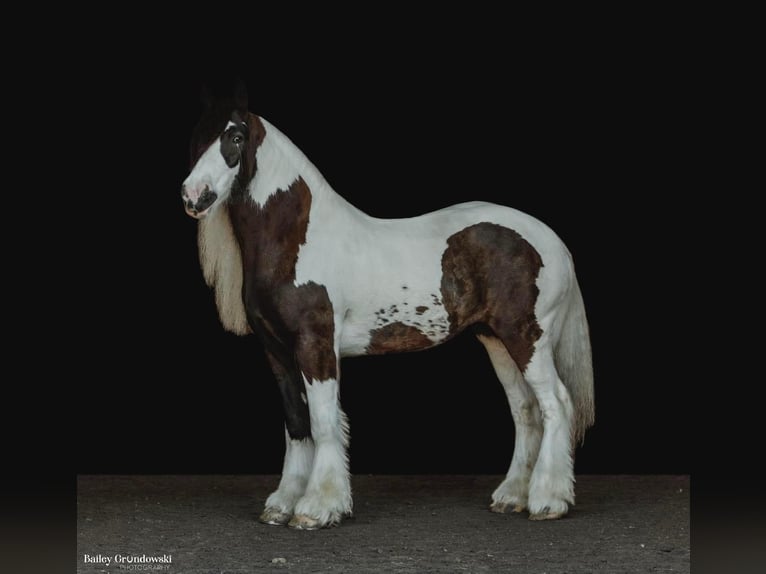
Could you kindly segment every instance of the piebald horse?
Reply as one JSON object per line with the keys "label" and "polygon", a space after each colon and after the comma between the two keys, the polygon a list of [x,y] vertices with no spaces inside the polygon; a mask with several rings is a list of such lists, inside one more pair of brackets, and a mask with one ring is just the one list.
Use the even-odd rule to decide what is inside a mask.
{"label": "piebald horse", "polygon": [[334,525],[353,512],[347,450],[350,431],[339,401],[340,360],[344,357],[420,350],[438,345],[470,327],[485,347],[508,399],[516,431],[514,451],[508,474],[492,495],[492,512],[529,512],[530,519],[556,519],[566,514],[574,501],[573,455],[576,444],[594,421],[593,379],[588,324],[570,253],[556,234],[539,220],[511,208],[483,202],[465,203],[407,219],[378,219],[365,214],[336,193],[308,158],[277,127],[249,111],[246,92],[241,85],[232,98],[209,102],[191,137],[191,170],[181,189],[186,213],[199,220],[198,245],[203,277],[213,290],[222,327],[239,335],[254,333],[261,339],[282,396],[286,425],[286,449],[279,487],[267,499],[260,521],[309,530]]}

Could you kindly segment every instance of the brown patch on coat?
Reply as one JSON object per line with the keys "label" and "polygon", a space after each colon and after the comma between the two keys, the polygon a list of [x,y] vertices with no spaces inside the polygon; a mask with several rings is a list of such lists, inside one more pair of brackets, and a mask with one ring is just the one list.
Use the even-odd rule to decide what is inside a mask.
{"label": "brown patch on coat", "polygon": [[371,331],[371,338],[366,350],[369,355],[421,350],[435,345],[424,333],[417,328],[400,322],[395,322],[383,327]]}
{"label": "brown patch on coat", "polygon": [[[250,281],[269,286],[277,286],[295,280],[295,268],[300,248],[305,242],[312,199],[310,191],[305,181],[300,176],[285,190],[279,190],[269,197],[265,204],[257,205],[248,197],[238,198],[229,202],[229,211],[234,231],[242,251],[243,264],[245,272],[250,274]],[[251,285],[245,284],[245,290]]]}
{"label": "brown patch on coat", "polygon": [[415,309],[417,315],[421,315],[425,313],[428,309],[428,307],[426,306],[424,306],[420,305],[422,306],[417,306]]}
{"label": "brown patch on coat", "polygon": [[337,360],[334,349],[334,325],[333,308],[325,287],[312,282],[298,286],[294,285],[296,264],[300,247],[305,243],[312,199],[309,187],[301,177],[284,190],[278,190],[262,205],[258,205],[245,194],[231,199],[228,206],[233,228],[242,253],[243,267],[243,296],[249,323],[254,330],[260,334],[270,352],[286,360],[297,360],[299,368],[309,380],[321,381],[337,377]]}
{"label": "brown patch on coat", "polygon": [[538,252],[516,231],[496,224],[484,222],[470,226],[448,238],[448,246],[442,257],[442,300],[449,317],[450,335],[470,325],[485,323],[501,338],[520,369],[524,371],[534,353],[534,345],[542,333],[533,309],[539,293],[536,280],[543,263]]}

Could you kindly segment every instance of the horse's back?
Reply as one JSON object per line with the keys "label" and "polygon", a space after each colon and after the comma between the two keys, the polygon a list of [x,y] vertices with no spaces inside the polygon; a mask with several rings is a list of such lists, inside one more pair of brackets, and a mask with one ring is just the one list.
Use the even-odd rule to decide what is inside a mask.
{"label": "horse's back", "polygon": [[[541,290],[557,291],[571,287],[573,276],[573,266],[570,254],[564,243],[552,229],[534,216],[508,206],[480,201],[457,204],[410,218],[394,219],[378,219],[364,215],[356,229],[350,231],[354,236],[352,243],[358,250],[366,253],[367,257],[356,259],[365,268],[355,270],[362,274],[371,274],[379,277],[380,284],[385,284],[384,274],[391,276],[421,275],[432,266],[436,277],[441,277],[443,256],[460,236],[466,235],[473,229],[478,230],[470,236],[475,248],[479,250],[481,241],[498,257],[505,257],[502,246],[492,245],[498,238],[497,233],[477,231],[496,227],[501,228],[518,237],[518,242],[528,243],[541,259]],[[337,228],[332,235],[335,240],[344,234]]]}
{"label": "horse's back", "polygon": [[565,248],[563,244],[555,232],[542,221],[527,213],[508,206],[482,201],[473,201],[453,205],[424,215],[424,218],[432,217],[441,219],[465,222],[469,225],[485,222],[501,225],[518,233],[538,249],[543,248],[547,245],[553,248]]}

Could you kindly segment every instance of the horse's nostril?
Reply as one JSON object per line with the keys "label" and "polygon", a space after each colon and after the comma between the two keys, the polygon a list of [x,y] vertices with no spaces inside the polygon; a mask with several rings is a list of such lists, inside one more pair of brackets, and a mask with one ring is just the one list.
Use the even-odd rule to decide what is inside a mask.
{"label": "horse's nostril", "polygon": [[197,218],[206,212],[216,201],[218,197],[217,193],[213,191],[209,185],[204,185],[200,183],[195,184],[185,185],[182,186],[181,200],[187,213]]}
{"label": "horse's nostril", "polygon": [[206,186],[204,190],[200,196],[196,204],[196,210],[203,211],[209,207],[214,203],[217,198],[217,194],[211,191],[209,187]]}

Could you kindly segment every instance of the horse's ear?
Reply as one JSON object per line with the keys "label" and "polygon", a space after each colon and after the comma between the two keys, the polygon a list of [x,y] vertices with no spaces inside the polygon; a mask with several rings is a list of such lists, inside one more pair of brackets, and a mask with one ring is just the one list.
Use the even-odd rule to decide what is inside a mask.
{"label": "horse's ear", "polygon": [[205,109],[209,109],[213,106],[214,98],[207,84],[202,84],[200,92],[200,101]]}
{"label": "horse's ear", "polygon": [[244,114],[248,113],[248,96],[247,89],[244,83],[241,78],[236,81],[234,92],[234,99],[235,105],[237,110]]}

